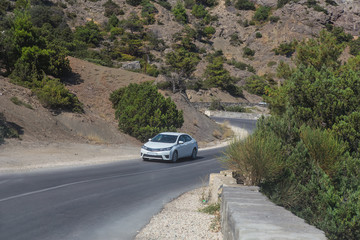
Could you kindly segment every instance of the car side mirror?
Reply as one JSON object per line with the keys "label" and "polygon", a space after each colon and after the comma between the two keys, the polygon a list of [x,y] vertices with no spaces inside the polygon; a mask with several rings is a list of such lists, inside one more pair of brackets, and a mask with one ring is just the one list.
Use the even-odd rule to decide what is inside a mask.
{"label": "car side mirror", "polygon": [[148,141],[151,141],[153,139],[149,138]]}
{"label": "car side mirror", "polygon": [[183,144],[184,142],[183,141],[179,141],[179,144]]}

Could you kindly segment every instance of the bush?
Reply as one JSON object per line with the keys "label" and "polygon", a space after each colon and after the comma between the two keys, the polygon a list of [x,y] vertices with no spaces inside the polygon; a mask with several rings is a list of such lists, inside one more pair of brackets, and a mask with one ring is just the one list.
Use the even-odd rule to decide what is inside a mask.
{"label": "bush", "polygon": [[141,4],[142,0],[126,0],[126,3],[132,6],[137,6]]}
{"label": "bush", "polygon": [[337,165],[346,149],[345,144],[341,142],[330,132],[318,129],[312,129],[308,127],[303,126],[300,130],[300,137],[306,147],[311,158],[314,162],[320,166],[325,173],[329,176],[333,176],[336,170]]}
{"label": "bush", "polygon": [[115,116],[119,123],[119,129],[128,134],[142,141],[144,141],[163,131],[176,131],[176,129],[181,127],[183,123],[183,115],[182,111],[178,111],[174,102],[169,98],[165,99],[158,91],[156,87],[150,82],[145,82],[140,84],[131,84],[127,87],[121,88],[115,91],[110,95],[110,99],[116,112],[115,111]]}
{"label": "bush", "polygon": [[41,103],[50,108],[58,110],[58,109],[67,110],[80,113],[83,112],[82,105],[79,101],[76,96],[70,93],[68,89],[66,89],[64,85],[57,79],[51,79],[44,77],[40,87],[34,90]]}
{"label": "bush", "polygon": [[192,8],[192,12],[191,10],[192,15],[193,15],[197,18],[204,18],[208,13],[204,6],[202,5],[195,4]]}
{"label": "bush", "polygon": [[118,16],[116,15],[120,15],[122,11],[118,4],[114,3],[112,0],[108,0],[107,2],[103,4],[104,9],[105,7],[105,11],[104,15],[107,17],[111,17],[113,15]]}
{"label": "bush", "polygon": [[102,39],[101,33],[99,27],[92,21],[90,21],[86,23],[85,26],[80,26],[76,27],[74,34],[74,39],[85,43],[89,45],[91,47],[99,46],[100,42]]}
{"label": "bush", "polygon": [[354,55],[355,56],[359,54],[360,52],[360,38],[357,39],[352,41],[351,41],[349,45],[350,45],[350,54]]}
{"label": "bush", "polygon": [[234,33],[230,35],[230,45],[234,46],[238,46],[242,44],[243,42],[239,37],[237,33]]}
{"label": "bush", "polygon": [[184,5],[186,9],[193,9],[193,8],[195,5],[195,0],[184,0]]}
{"label": "bush", "polygon": [[279,21],[280,19],[280,17],[278,16],[271,16],[270,15],[269,20],[271,23],[275,23]]}
{"label": "bush", "polygon": [[253,2],[251,2],[248,0],[237,0],[235,4],[235,8],[239,9],[240,10],[255,10],[255,6]]}
{"label": "bush", "polygon": [[214,34],[215,34],[216,31],[214,27],[210,26],[206,26],[204,29],[204,34],[209,38]]}
{"label": "bush", "polygon": [[175,20],[180,23],[185,24],[188,22],[188,17],[186,13],[186,11],[182,3],[179,1],[172,10],[173,13],[175,17]]}
{"label": "bush", "polygon": [[245,86],[247,91],[248,91],[253,94],[255,94],[261,96],[265,94],[265,90],[269,85],[266,80],[262,77],[260,76],[254,75],[246,79],[246,84]]}
{"label": "bush", "polygon": [[225,111],[234,112],[247,112],[246,108],[236,105],[238,106],[233,106],[225,107]]}
{"label": "bush", "polygon": [[246,57],[254,56],[255,54],[255,50],[253,50],[247,47],[244,47],[243,50],[243,56]]}
{"label": "bush", "polygon": [[257,8],[253,17],[253,20],[261,22],[267,21],[268,20],[271,8],[269,7],[263,6],[259,6],[261,7]]}
{"label": "bush", "polygon": [[5,138],[18,138],[20,133],[19,130],[18,130],[9,123],[7,122],[5,117],[3,113],[1,111],[0,113],[0,144],[2,144],[3,143]]}
{"label": "bush", "polygon": [[258,38],[262,38],[262,34],[260,32],[256,32],[255,37]]}
{"label": "bush", "polygon": [[273,49],[276,55],[282,55],[287,57],[291,57],[293,53],[294,53],[296,49],[297,41],[294,41],[290,43],[281,43],[278,48]]}
{"label": "bush", "polygon": [[236,172],[241,174],[245,184],[248,185],[257,185],[265,181],[270,181],[282,172],[285,164],[283,153],[282,145],[281,143],[274,134],[263,137],[255,134],[242,141],[238,139],[233,141],[227,148],[225,152],[225,157],[223,161],[228,168]]}

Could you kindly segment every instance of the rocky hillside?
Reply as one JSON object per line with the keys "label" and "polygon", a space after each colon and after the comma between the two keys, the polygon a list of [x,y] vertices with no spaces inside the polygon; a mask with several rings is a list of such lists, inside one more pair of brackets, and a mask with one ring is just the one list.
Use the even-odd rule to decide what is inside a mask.
{"label": "rocky hillside", "polygon": [[[360,1],[356,0],[221,0],[186,0],[182,1],[170,0],[144,1],[130,0],[31,0],[30,17],[42,37],[54,45],[49,44],[50,49],[57,45],[66,49],[70,60],[71,74],[60,79],[71,93],[75,94],[84,107],[84,114],[63,113],[59,114],[44,108],[29,89],[14,85],[6,78],[1,78],[0,87],[0,112],[4,113],[6,119],[25,133],[24,139],[45,141],[62,139],[66,140],[75,139],[103,143],[141,143],[116,131],[116,123],[114,119],[114,111],[108,98],[112,91],[127,84],[145,81],[155,81],[165,96],[170,96],[184,112],[185,123],[181,131],[187,131],[205,143],[216,139],[222,130],[212,121],[194,109],[188,102],[210,102],[216,100],[227,102],[257,103],[261,101],[262,91],[255,91],[251,84],[262,79],[262,83],[274,86],[282,81],[276,75],[277,66],[282,62],[292,65],[292,55],[296,53],[293,43],[314,37],[323,29],[351,34],[356,40],[360,29]],[[0,7],[1,28],[4,36],[9,28],[6,18],[14,15],[14,8],[21,6],[13,1],[7,0]],[[2,73],[7,76],[13,69],[20,71],[19,66],[8,64],[7,48],[0,47]],[[126,64],[139,73],[124,71]],[[129,61],[139,61],[129,65]]]}

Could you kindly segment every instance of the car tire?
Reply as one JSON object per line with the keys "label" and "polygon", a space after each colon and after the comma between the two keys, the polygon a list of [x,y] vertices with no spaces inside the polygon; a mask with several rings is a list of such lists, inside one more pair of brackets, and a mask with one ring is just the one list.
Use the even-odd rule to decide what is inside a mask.
{"label": "car tire", "polygon": [[175,150],[172,156],[172,162],[174,162],[174,163],[178,161],[178,152],[176,151]]}
{"label": "car tire", "polygon": [[191,159],[196,159],[197,155],[197,150],[195,147],[192,152]]}

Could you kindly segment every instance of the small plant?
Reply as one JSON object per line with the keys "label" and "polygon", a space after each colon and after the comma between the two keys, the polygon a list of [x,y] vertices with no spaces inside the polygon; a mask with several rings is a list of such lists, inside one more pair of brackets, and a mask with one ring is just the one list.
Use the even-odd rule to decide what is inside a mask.
{"label": "small plant", "polygon": [[262,38],[262,34],[260,32],[256,32],[255,37],[258,38]]}
{"label": "small plant", "polygon": [[200,212],[209,214],[213,215],[217,213],[216,212],[220,211],[220,205],[219,203],[215,203],[210,205],[209,205],[199,210]]}
{"label": "small plant", "polygon": [[277,63],[274,61],[269,61],[267,65],[269,67],[275,66]]}
{"label": "small plant", "polygon": [[239,38],[238,33],[234,33],[230,35],[230,45],[234,46],[238,46],[242,44],[244,42]]}
{"label": "small plant", "polygon": [[11,97],[10,100],[15,104],[20,106],[24,106],[30,109],[33,109],[33,107],[29,104],[22,101],[16,97]]}
{"label": "small plant", "polygon": [[255,50],[253,50],[247,47],[244,47],[243,50],[243,55],[244,57],[248,57],[252,56],[251,57],[255,55]]}
{"label": "small plant", "polygon": [[237,105],[235,106],[231,106],[225,107],[225,111],[232,112],[247,112],[246,108],[245,108],[241,106]]}
{"label": "small plant", "polygon": [[279,21],[280,19],[280,17],[278,16],[271,16],[270,15],[269,20],[271,23],[275,23]]}

